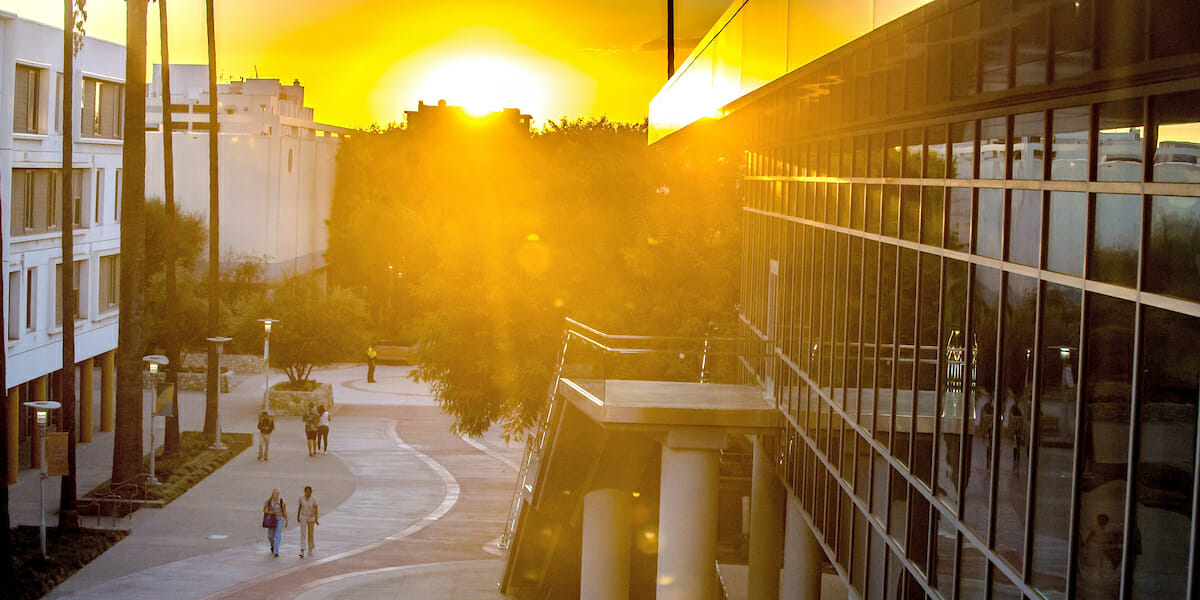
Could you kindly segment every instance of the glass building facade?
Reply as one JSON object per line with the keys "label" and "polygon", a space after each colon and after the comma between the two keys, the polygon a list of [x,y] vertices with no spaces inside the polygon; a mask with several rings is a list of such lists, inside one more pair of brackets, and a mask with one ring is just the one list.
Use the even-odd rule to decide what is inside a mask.
{"label": "glass building facade", "polygon": [[937,0],[793,71],[726,107],[720,124],[745,136],[746,155],[741,315],[746,335],[774,342],[775,356],[756,367],[788,425],[767,443],[788,493],[798,500],[827,557],[856,598],[1197,598],[1197,406],[1200,399],[1200,34],[1200,3],[1189,0]]}

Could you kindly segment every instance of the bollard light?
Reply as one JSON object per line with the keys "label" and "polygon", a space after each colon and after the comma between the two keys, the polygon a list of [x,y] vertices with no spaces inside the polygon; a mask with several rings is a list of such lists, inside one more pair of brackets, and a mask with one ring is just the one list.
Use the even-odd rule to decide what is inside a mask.
{"label": "bollard light", "polygon": [[36,421],[39,429],[40,439],[40,445],[38,449],[41,468],[40,480],[40,548],[44,559],[47,557],[46,543],[45,496],[44,483],[48,476],[45,455],[45,432],[49,422],[49,415],[50,411],[59,409],[62,404],[56,401],[33,401],[24,403],[28,407],[36,411]]}
{"label": "bollard light", "polygon": [[150,420],[150,459],[149,476],[145,484],[152,486],[162,485],[156,478],[155,458],[156,454],[155,447],[154,420],[156,409],[156,397],[159,367],[168,364],[169,360],[164,355],[148,355],[143,357],[143,361],[147,363],[150,374],[149,380]]}

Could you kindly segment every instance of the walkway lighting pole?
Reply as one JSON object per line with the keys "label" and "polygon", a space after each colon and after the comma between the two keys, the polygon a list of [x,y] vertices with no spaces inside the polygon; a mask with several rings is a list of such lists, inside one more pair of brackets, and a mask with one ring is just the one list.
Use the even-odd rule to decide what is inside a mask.
{"label": "walkway lighting pole", "polygon": [[39,453],[40,471],[40,546],[43,558],[47,557],[46,541],[45,498],[44,483],[48,476],[47,464],[45,458],[45,446],[46,430],[49,423],[49,412],[61,408],[61,403],[56,401],[34,401],[24,403],[28,407],[36,411],[36,418],[40,436],[40,447],[35,450]]}
{"label": "walkway lighting pole", "polygon": [[216,362],[217,366],[216,387],[214,394],[217,399],[217,406],[218,406],[215,432],[216,430],[215,442],[209,449],[220,450],[226,449],[221,440],[222,432],[220,421],[219,401],[221,390],[221,376],[223,349],[223,345],[233,340],[229,337],[210,337],[206,340],[215,346]]}
{"label": "walkway lighting pole", "polygon": [[159,374],[159,367],[169,363],[168,357],[161,355],[148,355],[143,357],[143,361],[148,364],[149,372],[150,408],[151,412],[150,419],[150,456],[149,477],[145,483],[150,486],[162,485],[156,478],[155,457],[156,453],[155,449],[154,420],[157,410],[157,386]]}
{"label": "walkway lighting pole", "polygon": [[272,324],[279,321],[275,319],[263,318],[258,319],[258,321],[263,323],[265,336],[264,341],[264,390],[262,411],[268,411],[269,407],[269,342]]}

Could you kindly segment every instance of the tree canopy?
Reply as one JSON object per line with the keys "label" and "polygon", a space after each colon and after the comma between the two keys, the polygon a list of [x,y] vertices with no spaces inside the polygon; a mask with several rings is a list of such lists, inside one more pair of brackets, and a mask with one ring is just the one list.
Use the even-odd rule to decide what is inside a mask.
{"label": "tree canopy", "polygon": [[456,432],[478,436],[495,423],[517,437],[533,423],[547,393],[566,315],[613,333],[698,336],[732,320],[736,301],[740,221],[735,178],[738,162],[710,148],[647,146],[646,124],[622,124],[600,119],[553,122],[531,134],[511,129],[457,128],[452,136],[443,131],[392,129],[378,135],[360,135],[344,142],[339,154],[338,182],[331,212],[328,262],[335,282],[365,292],[378,337],[401,338],[417,346],[414,377],[430,383],[442,408],[456,418]]}

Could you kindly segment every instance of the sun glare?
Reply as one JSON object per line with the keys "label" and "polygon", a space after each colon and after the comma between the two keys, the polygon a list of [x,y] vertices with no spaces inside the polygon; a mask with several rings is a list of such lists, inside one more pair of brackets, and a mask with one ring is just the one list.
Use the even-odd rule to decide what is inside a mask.
{"label": "sun glare", "polygon": [[417,87],[420,98],[430,103],[443,99],[452,105],[462,106],[468,113],[480,116],[506,108],[517,108],[527,113],[540,113],[544,103],[544,87],[540,78],[532,71],[509,59],[489,56],[470,56],[451,59],[433,66]]}

